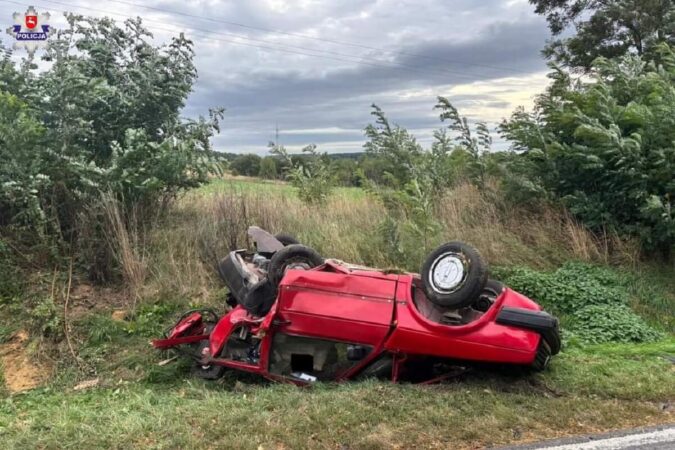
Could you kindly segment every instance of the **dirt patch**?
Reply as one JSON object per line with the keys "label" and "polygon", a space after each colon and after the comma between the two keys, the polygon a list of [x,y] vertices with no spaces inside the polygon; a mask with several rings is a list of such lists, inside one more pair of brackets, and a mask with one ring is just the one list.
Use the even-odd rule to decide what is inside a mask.
{"label": "dirt patch", "polygon": [[48,380],[52,372],[52,367],[44,363],[40,363],[28,354],[27,347],[29,340],[29,334],[23,330],[16,333],[11,340],[7,343],[0,345],[0,357],[6,388],[13,393],[31,389],[39,386]]}
{"label": "dirt patch", "polygon": [[110,287],[99,287],[84,283],[76,283],[71,290],[68,315],[70,319],[76,320],[87,316],[95,312],[110,310],[121,309],[128,304],[128,295],[124,291],[115,289]]}

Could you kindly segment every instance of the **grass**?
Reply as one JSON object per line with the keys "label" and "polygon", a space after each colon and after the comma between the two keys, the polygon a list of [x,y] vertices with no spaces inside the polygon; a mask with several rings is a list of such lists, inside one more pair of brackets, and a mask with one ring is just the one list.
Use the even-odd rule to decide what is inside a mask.
{"label": "grass", "polygon": [[673,366],[660,355],[665,352],[675,353],[675,341],[642,348],[637,354],[634,346],[609,346],[566,353],[555,361],[550,373],[533,376],[511,376],[501,373],[478,371],[444,384],[435,386],[399,385],[375,381],[339,384],[320,384],[307,388],[268,383],[232,372],[218,383],[205,383],[187,378],[185,365],[178,364],[155,369],[150,366],[160,359],[158,355],[145,362],[145,379],[135,382],[109,381],[91,391],[75,392],[58,384],[23,395],[6,398],[0,405],[0,432],[5,448],[261,448],[449,448],[472,448],[645,424],[672,422],[674,414],[663,407],[675,392]]}
{"label": "grass", "polygon": [[[325,206],[308,206],[301,203],[287,184],[237,179],[218,180],[179,199],[166,219],[142,239],[143,249],[134,248],[141,240],[127,239],[125,251],[142,256],[144,272],[132,294],[140,299],[135,315],[125,322],[114,321],[105,298],[93,298],[94,307],[71,317],[71,337],[82,364],[76,364],[64,344],[54,344],[51,354],[60,366],[51,382],[39,389],[13,396],[0,388],[0,437],[4,448],[413,448],[473,448],[641,425],[674,422],[675,367],[667,356],[675,356],[675,340],[672,336],[675,296],[672,267],[637,264],[633,244],[614,240],[599,240],[563,212],[549,208],[535,213],[505,208],[504,198],[485,196],[469,185],[458,186],[438,204],[437,218],[443,229],[436,241],[460,239],[477,245],[491,265],[522,265],[542,270],[554,269],[567,260],[627,264],[621,273],[633,309],[672,335],[667,340],[653,344],[567,347],[544,374],[518,375],[476,370],[443,384],[429,387],[373,381],[339,384],[319,384],[308,389],[271,383],[232,371],[217,383],[204,383],[189,377],[189,364],[182,361],[163,366],[156,364],[167,356],[151,349],[148,339],[159,334],[178,312],[196,306],[223,307],[225,293],[213,270],[213,263],[231,249],[247,246],[245,228],[254,223],[273,232],[288,231],[323,254],[353,262],[385,267],[403,266],[416,270],[421,261],[415,253],[396,261],[386,250],[378,229],[385,212],[378,201],[357,188],[340,188]],[[0,343],[17,329],[16,314],[0,323]],[[79,382],[98,377],[98,386],[86,391],[72,390]],[[71,305],[76,311],[79,306],[75,297]]]}

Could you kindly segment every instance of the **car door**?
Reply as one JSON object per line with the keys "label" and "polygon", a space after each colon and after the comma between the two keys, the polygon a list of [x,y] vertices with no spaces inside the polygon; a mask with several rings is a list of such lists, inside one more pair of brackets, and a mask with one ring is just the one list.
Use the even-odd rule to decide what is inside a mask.
{"label": "car door", "polygon": [[291,270],[285,276],[280,285],[277,314],[275,321],[279,331],[290,335],[307,336],[344,342],[364,344],[374,347],[380,345],[391,329],[394,310],[397,275],[385,275],[378,272],[328,271],[309,271]]}

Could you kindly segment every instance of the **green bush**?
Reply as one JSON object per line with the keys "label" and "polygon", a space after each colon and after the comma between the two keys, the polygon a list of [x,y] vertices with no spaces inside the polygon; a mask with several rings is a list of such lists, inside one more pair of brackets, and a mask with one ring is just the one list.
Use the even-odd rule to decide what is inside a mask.
{"label": "green bush", "polygon": [[567,341],[577,341],[581,343],[632,342],[649,342],[661,338],[662,334],[652,328],[639,316],[628,307],[629,296],[626,277],[612,269],[581,263],[571,262],[552,272],[540,272],[528,268],[520,267],[506,269],[500,268],[493,269],[493,276],[500,278],[509,286],[538,302],[547,310],[561,317],[566,332],[565,337]]}
{"label": "green bush", "polygon": [[547,309],[557,314],[571,314],[586,306],[595,305],[624,305],[628,303],[628,294],[621,284],[620,278],[609,270],[581,263],[569,263],[553,272],[540,272],[527,268],[519,267],[507,270],[497,270],[496,273],[500,275],[509,286],[538,302]]}
{"label": "green bush", "polygon": [[509,164],[510,176],[506,177],[506,187],[513,195],[531,204],[534,197],[559,200],[590,229],[603,232],[610,229],[640,238],[646,250],[658,250],[667,256],[675,246],[675,146],[675,46],[661,45],[653,49],[656,58],[650,62],[636,55],[609,60],[601,58],[596,60],[589,81],[581,81],[556,66],[550,76],[553,80],[546,92],[537,98],[534,111],[530,114],[520,107],[501,127],[503,136],[513,142],[514,150],[521,150]]}
{"label": "green bush", "polygon": [[178,192],[207,182],[209,174],[219,172],[209,140],[217,132],[222,110],[211,111],[209,118],[183,119],[180,114],[197,74],[193,63],[194,53],[192,43],[182,35],[161,46],[157,47],[139,19],[128,20],[122,26],[107,18],[89,18],[67,14],[68,26],[50,41],[42,57],[44,64],[27,63],[19,67],[0,44],[0,203],[0,227],[14,229],[19,237],[33,246],[40,244],[49,249],[76,248],[80,236],[97,246],[97,254],[104,252],[108,244],[100,235],[100,217],[86,218],[95,208],[102,192],[111,192],[127,211],[133,211],[138,219],[154,217]]}
{"label": "green bush", "polygon": [[573,314],[570,320],[570,329],[582,342],[595,344],[611,342],[628,343],[653,342],[662,338],[663,334],[652,328],[639,316],[626,306],[622,305],[592,305],[581,309]]}
{"label": "green bush", "polygon": [[0,240],[0,304],[7,302],[14,298],[18,297],[21,293],[22,287],[20,280],[20,274],[10,250],[6,243]]}
{"label": "green bush", "polygon": [[273,155],[278,155],[287,166],[285,177],[297,190],[298,195],[301,200],[308,204],[320,204],[325,203],[328,198],[332,193],[335,187],[335,180],[331,170],[330,159],[327,153],[323,153],[318,152],[315,145],[309,145],[302,149],[303,157],[295,159],[291,157],[283,146],[278,146],[270,143],[270,150]]}

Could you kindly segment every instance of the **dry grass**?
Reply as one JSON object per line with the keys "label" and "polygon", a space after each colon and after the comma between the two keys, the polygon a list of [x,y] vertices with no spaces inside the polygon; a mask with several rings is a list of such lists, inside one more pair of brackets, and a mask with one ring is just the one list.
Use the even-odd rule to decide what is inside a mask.
{"label": "dry grass", "polygon": [[598,236],[590,232],[566,211],[548,207],[541,207],[534,211],[510,207],[498,190],[494,187],[484,194],[471,184],[464,184],[455,188],[446,195],[438,210],[438,215],[444,229],[443,236],[445,240],[455,239],[469,242],[478,248],[490,263],[500,265],[523,264],[539,268],[547,268],[571,259],[582,261],[600,263],[621,262],[623,263],[637,261],[638,247],[632,243],[622,241],[614,235]]}
{"label": "dry grass", "polygon": [[131,293],[134,311],[137,301],[142,297],[141,290],[144,285],[148,270],[145,254],[145,247],[138,229],[135,215],[131,213],[131,217],[125,217],[121,206],[112,194],[106,193],[101,196],[101,206],[106,218],[104,233],[106,239],[115,258],[121,269],[124,281]]}
{"label": "dry grass", "polygon": [[[386,214],[378,200],[370,196],[352,194],[347,190],[334,194],[325,206],[308,206],[299,201],[291,189],[282,185],[261,189],[232,184],[220,184],[217,189],[190,192],[175,204],[166,223],[155,229],[150,237],[150,253],[147,265],[151,282],[145,287],[155,294],[186,296],[194,300],[205,298],[218,286],[213,268],[217,260],[233,249],[248,246],[246,230],[249,225],[256,224],[272,232],[289,232],[324,255],[358,263],[382,267],[395,266],[418,267],[420,255],[411,255],[409,261],[392,261],[385,250],[378,228]],[[479,248],[490,264],[499,265],[522,264],[539,268],[550,268],[571,259],[605,263],[620,255],[622,260],[631,259],[635,251],[630,243],[624,243],[613,237],[599,239],[565,213],[551,208],[541,209],[535,212],[509,209],[496,189],[483,194],[473,186],[465,183],[448,192],[438,207],[437,219],[442,225],[442,231],[432,244],[450,240],[466,241]]]}

